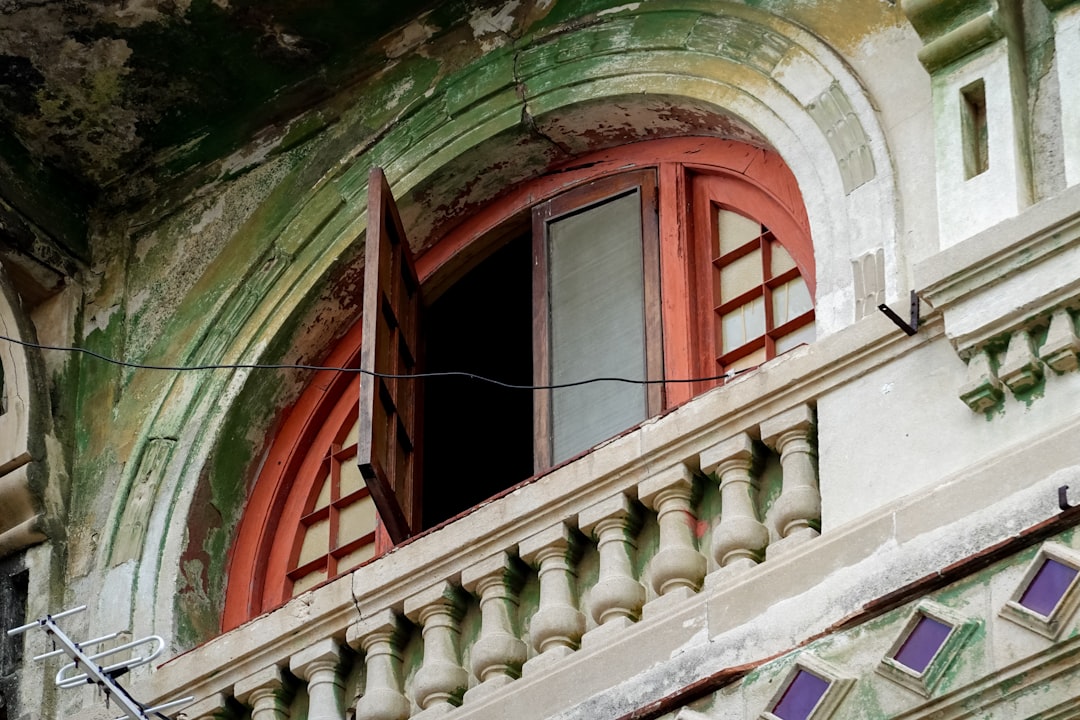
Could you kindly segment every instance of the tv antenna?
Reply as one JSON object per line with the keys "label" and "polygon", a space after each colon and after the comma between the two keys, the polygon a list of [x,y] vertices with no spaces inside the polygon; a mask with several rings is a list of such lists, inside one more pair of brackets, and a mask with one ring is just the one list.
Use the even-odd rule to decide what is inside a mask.
{"label": "tv antenna", "polygon": [[[52,640],[54,650],[34,657],[38,661],[66,654],[72,661],[58,671],[55,678],[57,688],[68,689],[90,684],[96,685],[106,695],[106,708],[112,700],[125,713],[115,720],[136,720],[169,719],[161,711],[171,708],[178,708],[193,701],[195,697],[188,697],[147,708],[136,700],[115,680],[133,668],[150,663],[162,653],[165,643],[160,636],[152,635],[88,655],[83,648],[100,645],[118,637],[120,633],[116,632],[81,643],[74,641],[57,625],[56,620],[84,611],[86,606],[82,605],[53,615],[46,615],[38,620],[6,631],[9,636],[15,636],[36,628],[42,629]],[[121,659],[113,657],[131,650],[130,656]],[[146,647],[136,655],[135,650]]]}

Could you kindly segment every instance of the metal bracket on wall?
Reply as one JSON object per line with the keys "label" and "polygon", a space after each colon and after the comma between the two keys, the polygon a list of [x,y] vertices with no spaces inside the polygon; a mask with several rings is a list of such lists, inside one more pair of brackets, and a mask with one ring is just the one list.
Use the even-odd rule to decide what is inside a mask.
{"label": "metal bracket on wall", "polygon": [[920,314],[919,299],[914,289],[910,294],[910,323],[904,320],[886,304],[879,304],[878,309],[882,312],[909,336],[915,335],[918,331],[920,319]]}

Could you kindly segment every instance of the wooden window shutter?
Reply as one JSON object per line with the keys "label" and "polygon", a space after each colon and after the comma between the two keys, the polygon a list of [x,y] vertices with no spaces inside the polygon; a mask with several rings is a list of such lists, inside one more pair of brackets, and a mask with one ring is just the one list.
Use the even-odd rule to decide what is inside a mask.
{"label": "wooden window shutter", "polygon": [[420,442],[422,393],[419,380],[373,376],[372,372],[382,375],[410,375],[418,372],[420,361],[420,326],[422,304],[419,284],[409,246],[391,190],[381,168],[373,168],[369,176],[369,197],[360,366],[363,371],[359,392],[359,432],[357,462],[389,536],[396,545],[420,530],[422,511],[420,488]]}

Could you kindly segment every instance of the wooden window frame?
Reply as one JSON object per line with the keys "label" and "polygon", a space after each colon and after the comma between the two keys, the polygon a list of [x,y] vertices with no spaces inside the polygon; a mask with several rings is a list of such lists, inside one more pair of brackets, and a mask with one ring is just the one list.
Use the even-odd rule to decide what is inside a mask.
{"label": "wooden window frame", "polygon": [[[804,211],[798,215],[772,188],[786,186],[778,161],[770,158],[763,163],[764,170],[754,182],[732,172],[701,168],[688,181],[692,195],[693,240],[695,261],[691,269],[693,293],[698,300],[694,313],[696,325],[693,338],[697,376],[704,377],[725,373],[731,363],[764,348],[766,361],[776,356],[775,340],[814,321],[815,311],[811,310],[774,327],[771,291],[800,275],[806,283],[812,299],[817,296],[813,248]],[[759,296],[763,297],[766,326],[763,335],[733,349],[717,349],[718,321],[724,314]],[[721,303],[716,269],[760,248],[764,281],[759,286]],[[756,241],[750,241],[722,256],[712,248],[718,234],[718,211],[722,209],[731,211],[758,222],[765,229]],[[796,266],[774,277],[767,277],[771,264],[769,241],[780,243],[792,258]],[[721,382],[712,381],[695,388],[700,392]]]}
{"label": "wooden window frame", "polygon": [[[551,223],[633,193],[639,194],[641,226],[644,293],[643,321],[645,334],[645,357],[646,379],[653,381],[663,380],[663,340],[661,310],[658,195],[656,171],[647,169],[608,176],[571,189],[535,206],[532,215],[533,267],[533,327],[534,385],[544,386],[552,383],[551,311],[550,242],[549,230]],[[553,390],[534,391],[534,472],[539,473],[553,465]],[[646,418],[661,413],[664,405],[663,384],[648,384],[645,390]]]}

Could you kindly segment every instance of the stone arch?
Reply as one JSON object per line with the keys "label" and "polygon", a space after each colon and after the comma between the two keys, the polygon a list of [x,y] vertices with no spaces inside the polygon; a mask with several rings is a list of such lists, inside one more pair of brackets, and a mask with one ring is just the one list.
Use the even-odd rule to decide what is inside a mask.
{"label": "stone arch", "polygon": [[[206,326],[226,324],[235,331],[215,349],[215,361],[252,362],[296,353],[288,347],[297,324],[322,317],[324,340],[342,332],[359,290],[356,266],[366,221],[364,206],[367,170],[376,163],[386,169],[421,252],[444,229],[507,185],[535,176],[586,151],[633,139],[679,134],[729,136],[769,146],[784,158],[800,185],[815,241],[820,334],[833,332],[852,322],[851,259],[883,248],[889,297],[902,292],[893,167],[870,99],[841,57],[804,29],[766,12],[731,3],[629,4],[573,31],[543,30],[528,42],[490,54],[451,75],[372,144],[370,129],[355,132],[354,151],[337,158],[316,158],[319,181],[294,204],[288,220],[267,228],[269,240],[250,273],[206,321]],[[184,582],[183,562],[193,518],[206,509],[194,499],[205,487],[213,453],[221,449],[226,425],[248,411],[238,399],[251,390],[249,371],[175,379],[134,445],[136,461],[127,465],[110,525],[117,526],[125,497],[141,478],[148,478],[157,501],[146,505],[140,556],[135,576],[114,567],[111,580],[128,586],[135,632],[178,625],[175,595]],[[596,117],[622,102],[624,120],[597,133]]]}

